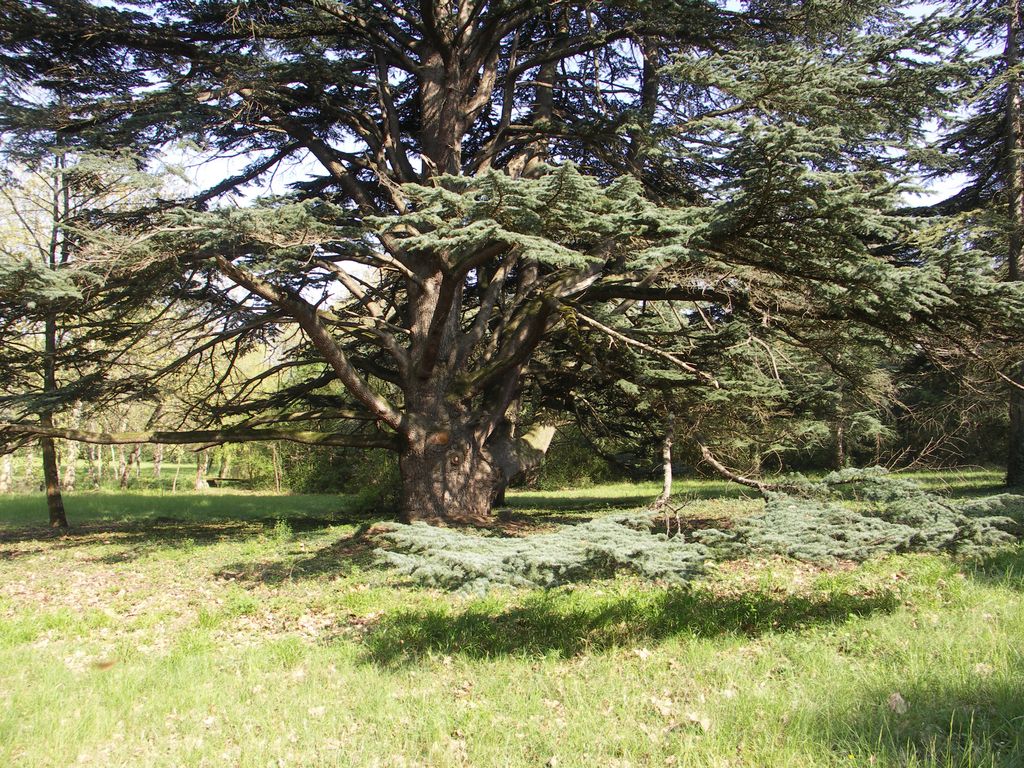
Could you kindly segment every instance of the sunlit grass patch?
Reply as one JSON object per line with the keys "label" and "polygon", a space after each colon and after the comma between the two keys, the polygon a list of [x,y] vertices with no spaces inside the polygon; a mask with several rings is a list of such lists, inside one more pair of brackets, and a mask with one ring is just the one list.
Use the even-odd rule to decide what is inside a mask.
{"label": "sunlit grass patch", "polygon": [[[329,497],[215,496],[178,517],[146,495],[107,496],[92,518],[79,507],[80,529],[62,538],[25,519],[43,514],[41,496],[0,503],[0,766],[545,766],[1015,766],[1024,764],[1024,548],[969,562],[938,555],[900,555],[854,564],[811,565],[775,555],[716,564],[700,581],[675,589],[625,576],[548,590],[506,589],[478,597],[413,587],[375,563],[368,522],[339,514],[345,502]],[[653,487],[603,486],[560,496],[564,504],[527,513],[541,531],[648,501],[658,491]],[[761,502],[747,498],[699,498],[680,513],[706,519],[750,514]]]}

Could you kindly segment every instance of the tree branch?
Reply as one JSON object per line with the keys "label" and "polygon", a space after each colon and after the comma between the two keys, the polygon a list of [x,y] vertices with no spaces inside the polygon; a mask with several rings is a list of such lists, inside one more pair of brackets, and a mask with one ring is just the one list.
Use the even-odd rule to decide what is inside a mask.
{"label": "tree branch", "polygon": [[386,436],[367,436],[343,433],[333,433],[271,429],[230,428],[214,430],[161,431],[157,430],[138,432],[95,432],[30,424],[0,423],[0,435],[26,435],[39,437],[58,438],[87,443],[105,445],[137,444],[141,443],[174,445],[183,444],[216,444],[238,442],[287,441],[310,445],[323,445],[365,448],[383,448],[397,450],[397,440]]}

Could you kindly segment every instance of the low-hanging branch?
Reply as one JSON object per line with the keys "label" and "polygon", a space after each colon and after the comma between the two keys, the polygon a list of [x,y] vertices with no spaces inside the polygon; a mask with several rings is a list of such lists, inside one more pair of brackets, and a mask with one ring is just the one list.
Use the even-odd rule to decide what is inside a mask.
{"label": "low-hanging branch", "polygon": [[726,479],[732,482],[755,489],[762,494],[770,492],[791,492],[799,490],[799,486],[782,483],[770,483],[741,475],[731,470],[719,461],[708,447],[698,441],[697,443],[703,459],[713,470]]}
{"label": "low-hanging branch", "polygon": [[0,439],[8,435],[60,438],[78,442],[106,445],[137,444],[142,443],[175,445],[184,444],[214,444],[268,441],[286,441],[310,445],[338,446],[343,447],[396,449],[398,443],[387,435],[367,435],[274,429],[229,428],[225,429],[169,431],[154,430],[138,432],[95,432],[30,424],[0,423]]}
{"label": "low-hanging branch", "polygon": [[698,369],[692,364],[681,359],[675,355],[633,338],[614,329],[572,308],[574,312],[573,317],[600,332],[610,337],[665,359],[681,369],[696,376],[709,383],[717,389],[721,386],[714,377]]}

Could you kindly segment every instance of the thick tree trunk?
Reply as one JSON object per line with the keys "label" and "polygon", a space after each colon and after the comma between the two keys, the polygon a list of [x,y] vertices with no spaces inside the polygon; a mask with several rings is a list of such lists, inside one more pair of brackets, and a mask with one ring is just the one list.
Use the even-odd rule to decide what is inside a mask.
{"label": "thick tree trunk", "polygon": [[[50,527],[57,528],[68,528],[68,524],[62,498],[56,453],[55,442],[53,438],[42,438],[40,442],[42,450],[43,471]],[[42,426],[52,426],[41,419]],[[47,414],[46,421],[52,421]]]}
{"label": "thick tree trunk", "polygon": [[410,447],[400,456],[399,463],[402,484],[401,511],[404,520],[459,525],[485,525],[494,521],[494,502],[517,475],[540,462],[547,450],[555,431],[554,426],[540,425],[517,439],[504,432],[495,433],[482,446],[469,429],[454,433],[438,432],[431,434],[417,446]]}
{"label": "thick tree trunk", "polygon": [[469,524],[486,524],[492,520],[492,506],[495,498],[504,484],[500,469],[489,452],[476,445],[472,438],[458,436],[453,440],[446,437],[437,438],[420,449],[406,451],[399,459],[402,488],[402,513],[405,520]]}

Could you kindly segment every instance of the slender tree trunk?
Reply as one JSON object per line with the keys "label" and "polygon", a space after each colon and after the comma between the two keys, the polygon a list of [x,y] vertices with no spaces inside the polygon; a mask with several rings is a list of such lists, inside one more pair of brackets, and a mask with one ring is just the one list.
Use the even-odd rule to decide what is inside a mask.
{"label": "slender tree trunk", "polygon": [[[1022,254],[1024,247],[1024,129],[1021,84],[1015,68],[1020,64],[1021,0],[1012,0],[1010,7],[1011,12],[1007,30],[1006,63],[1010,73],[1007,86],[1006,133],[1006,155],[1009,166],[1008,171],[1011,228],[1007,258],[1007,278],[1012,281],[1021,280]],[[1011,367],[1010,376],[1012,380],[1009,395],[1009,427],[1006,484],[1012,486],[1024,485],[1024,389],[1024,361]]]}
{"label": "slender tree trunk", "polygon": [[9,453],[5,453],[0,459],[0,493],[6,494],[12,492],[13,488],[13,456]]}
{"label": "slender tree trunk", "polygon": [[128,471],[131,466],[128,462],[128,452],[124,450],[124,445],[118,445],[118,486],[123,490],[128,487]]}
{"label": "slender tree trunk", "polygon": [[[42,450],[43,470],[49,517],[50,527],[66,529],[68,525],[62,497],[56,455],[55,441],[51,438],[42,438],[40,442]],[[52,426],[52,419],[48,418],[39,420],[42,426]]]}
{"label": "slender tree trunk", "polygon": [[181,455],[180,448],[176,449],[174,454],[175,464],[175,471],[172,482],[172,487],[171,492],[176,494],[181,467]]}
{"label": "slender tree trunk", "polygon": [[[61,492],[60,481],[55,442],[53,438],[40,438],[42,453],[43,472],[49,519],[49,525],[54,528],[69,528]],[[53,393],[57,392],[56,377],[56,350],[57,334],[55,318],[51,315],[46,318],[45,325],[44,354],[44,392]],[[54,427],[52,410],[46,409],[39,414],[40,426],[47,427]]]}
{"label": "slender tree trunk", "polygon": [[153,456],[153,476],[155,484],[159,487],[160,486],[162,467],[164,452],[164,444],[159,444],[154,447]]}
{"label": "slender tree trunk", "polygon": [[120,451],[122,463],[120,467],[120,479],[119,484],[121,489],[124,490],[128,488],[132,468],[137,465],[141,465],[140,457],[141,451],[141,444],[135,444],[130,452],[126,456],[123,449]]}
{"label": "slender tree trunk", "polygon": [[91,480],[93,488],[97,490],[101,487],[103,471],[103,457],[102,446],[94,445],[88,445],[86,450],[89,462]]}
{"label": "slender tree trunk", "polygon": [[98,487],[96,475],[96,455],[95,446],[87,444],[84,449],[87,465],[87,474],[91,487],[94,489]]}
{"label": "slender tree trunk", "polygon": [[846,449],[846,433],[845,424],[841,421],[837,421],[834,426],[833,466],[833,469],[838,470],[844,469],[847,465],[848,459]]}
{"label": "slender tree trunk", "polygon": [[195,491],[203,491],[209,489],[209,484],[207,480],[207,474],[209,458],[207,449],[196,453],[196,473],[194,487]]}
{"label": "slender tree trunk", "polygon": [[229,446],[222,446],[220,452],[217,479],[223,479],[230,476],[231,462],[231,450]]}
{"label": "slender tree trunk", "polygon": [[655,502],[655,507],[661,507],[668,503],[672,495],[673,475],[673,455],[672,451],[674,435],[674,417],[670,414],[667,421],[665,437],[663,441],[662,452],[663,486],[661,493]]}
{"label": "slender tree trunk", "polygon": [[271,443],[271,454],[275,488],[275,493],[280,493],[282,486],[282,474],[278,448],[276,443]]}
{"label": "slender tree trunk", "polygon": [[[56,153],[54,159],[56,172],[53,177],[52,204],[48,251],[46,255],[47,267],[54,271],[67,263],[69,256],[69,242],[67,233],[62,227],[70,210],[69,187],[63,173],[65,158],[62,153]],[[66,529],[68,524],[61,492],[60,478],[55,441],[52,437],[40,438],[44,481],[50,527]],[[47,313],[44,325],[43,376],[43,394],[49,398],[55,398],[58,390],[56,375],[57,368],[58,338],[56,308],[51,308]],[[40,426],[52,428],[54,425],[54,406],[48,401],[39,414]]]}

